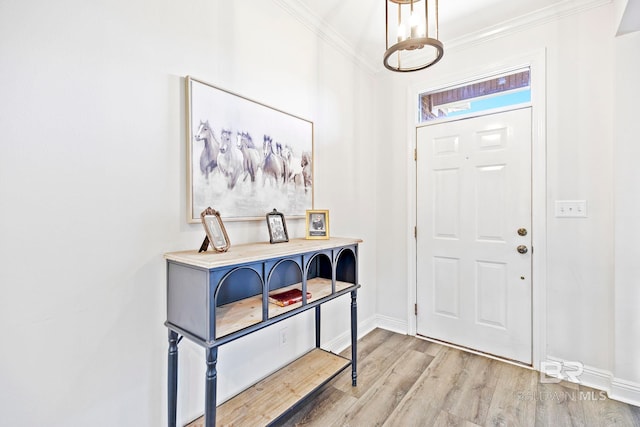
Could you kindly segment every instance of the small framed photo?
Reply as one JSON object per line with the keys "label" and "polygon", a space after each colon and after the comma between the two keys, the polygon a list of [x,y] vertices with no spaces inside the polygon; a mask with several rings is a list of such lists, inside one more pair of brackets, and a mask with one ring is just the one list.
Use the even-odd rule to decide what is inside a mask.
{"label": "small framed photo", "polygon": [[203,211],[200,216],[210,245],[216,252],[226,252],[230,247],[230,242],[225,228],[220,216],[220,213],[210,207],[209,207]]}
{"label": "small framed photo", "polygon": [[287,229],[284,215],[275,209],[273,211],[266,214],[266,218],[269,232],[270,240],[270,244],[285,242],[289,241]]}
{"label": "small framed photo", "polygon": [[329,210],[306,210],[306,239],[329,239]]}

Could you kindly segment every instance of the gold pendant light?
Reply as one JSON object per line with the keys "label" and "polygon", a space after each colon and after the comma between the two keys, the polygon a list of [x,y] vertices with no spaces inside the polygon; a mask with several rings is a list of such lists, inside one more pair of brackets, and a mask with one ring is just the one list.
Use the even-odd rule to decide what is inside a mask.
{"label": "gold pendant light", "polygon": [[438,22],[438,0],[386,0],[386,50],[384,54],[384,65],[388,70],[400,72],[407,72],[421,70],[437,63],[442,57],[444,53],[443,45],[438,39],[439,35]]}

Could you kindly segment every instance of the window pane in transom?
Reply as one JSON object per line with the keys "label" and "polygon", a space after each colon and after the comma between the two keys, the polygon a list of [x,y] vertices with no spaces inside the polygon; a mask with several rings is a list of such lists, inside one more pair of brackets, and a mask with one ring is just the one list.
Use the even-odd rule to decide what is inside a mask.
{"label": "window pane in transom", "polygon": [[515,105],[529,103],[531,99],[530,82],[530,69],[525,69],[493,77],[487,80],[469,83],[461,86],[447,88],[434,92],[423,93],[419,95],[419,123],[439,119],[473,114],[479,112]]}

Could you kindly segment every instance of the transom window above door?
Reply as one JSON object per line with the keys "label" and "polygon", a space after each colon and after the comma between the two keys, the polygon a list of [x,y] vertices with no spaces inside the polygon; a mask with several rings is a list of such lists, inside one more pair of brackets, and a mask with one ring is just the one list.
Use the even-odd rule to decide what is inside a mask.
{"label": "transom window above door", "polygon": [[419,97],[419,123],[459,116],[472,115],[479,112],[493,110],[516,105],[527,104],[531,101],[530,78],[530,70],[526,68],[495,76],[485,80],[467,83],[463,85],[446,88],[437,91],[421,93]]}

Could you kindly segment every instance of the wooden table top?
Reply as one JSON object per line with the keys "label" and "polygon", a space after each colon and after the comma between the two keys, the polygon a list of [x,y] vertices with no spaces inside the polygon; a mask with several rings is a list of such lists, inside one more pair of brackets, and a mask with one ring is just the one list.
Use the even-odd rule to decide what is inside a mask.
{"label": "wooden table top", "polygon": [[332,237],[330,239],[320,240],[292,239],[288,242],[272,244],[268,242],[262,242],[232,245],[227,252],[216,252],[210,249],[208,251],[199,253],[195,250],[164,253],[164,258],[168,260],[209,269],[274,258],[281,258],[307,252],[318,251],[362,242],[361,239],[354,238]]}

